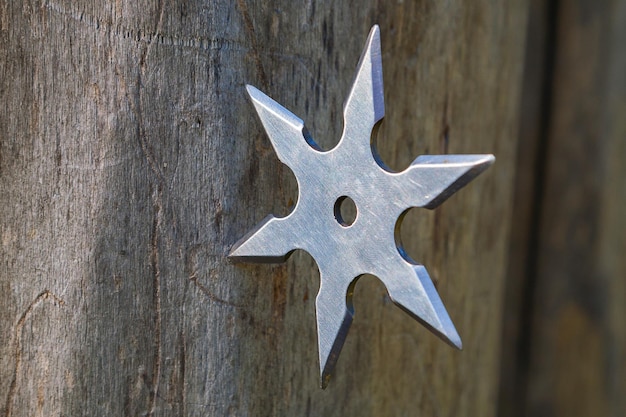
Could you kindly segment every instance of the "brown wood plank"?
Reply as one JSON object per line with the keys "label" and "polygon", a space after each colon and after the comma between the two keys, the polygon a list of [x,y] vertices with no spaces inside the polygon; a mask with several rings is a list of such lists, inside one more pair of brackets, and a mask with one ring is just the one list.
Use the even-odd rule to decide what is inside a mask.
{"label": "brown wood plank", "polygon": [[624,258],[626,227],[624,212],[626,201],[626,169],[624,164],[626,129],[626,57],[624,50],[626,8],[623,2],[559,2],[557,24],[556,51],[545,162],[545,180],[541,209],[532,305],[532,323],[529,335],[529,362],[526,399],[522,401],[527,416],[623,416],[626,412],[624,394],[626,390],[626,328],[623,323],[626,312],[626,265]]}
{"label": "brown wood plank", "polygon": [[519,137],[516,160],[514,199],[509,252],[505,288],[502,333],[502,349],[500,373],[500,390],[498,416],[520,416],[524,413],[522,405],[527,386],[528,366],[528,342],[532,309],[532,294],[535,280],[537,244],[539,237],[538,223],[541,212],[541,196],[544,184],[545,156],[545,145],[547,141],[547,128],[550,122],[550,108],[555,48],[555,17],[557,8],[554,1],[531,0],[529,10],[520,114]]}

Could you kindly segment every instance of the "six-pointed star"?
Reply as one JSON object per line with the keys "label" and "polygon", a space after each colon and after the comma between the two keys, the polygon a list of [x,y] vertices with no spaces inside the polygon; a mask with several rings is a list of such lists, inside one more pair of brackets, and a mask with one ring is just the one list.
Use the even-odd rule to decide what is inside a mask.
{"label": "six-pointed star", "polygon": [[[494,162],[494,155],[436,155],[420,156],[403,172],[391,172],[379,159],[371,141],[372,130],[384,115],[382,68],[379,27],[373,26],[357,68],[356,77],[344,107],[344,130],[340,141],[332,150],[322,151],[315,143],[305,128],[302,120],[254,87],[246,87],[279,159],[294,172],[299,188],[298,201],[293,211],[282,219],[271,215],[234,245],[229,257],[238,261],[261,262],[282,262],[296,249],[305,250],[315,259],[320,271],[320,287],[316,302],[320,373],[322,389],[326,387],[353,319],[352,292],[357,279],[364,274],[373,274],[383,282],[393,302],[451,345],[461,348],[461,340],[425,268],[412,260],[403,252],[398,237],[398,228],[404,213],[411,207],[435,208]],[[357,217],[351,225],[344,223],[337,206],[347,197],[353,200],[357,208]]]}

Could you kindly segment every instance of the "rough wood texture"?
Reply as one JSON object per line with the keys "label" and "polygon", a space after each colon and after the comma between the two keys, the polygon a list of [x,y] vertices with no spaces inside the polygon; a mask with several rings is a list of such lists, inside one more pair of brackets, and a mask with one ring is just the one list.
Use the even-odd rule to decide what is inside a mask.
{"label": "rough wood texture", "polygon": [[503,359],[499,414],[510,416],[626,416],[626,328],[623,321],[626,314],[626,263],[624,259],[626,243],[626,168],[624,161],[626,138],[626,4],[622,1],[598,2],[590,1],[531,1],[520,137],[508,288],[505,299],[507,307],[503,332]]}
{"label": "rough wood texture", "polygon": [[[525,2],[359,2],[358,8],[348,2],[296,4],[292,2],[163,1],[1,0],[0,5],[0,204],[2,259],[0,266],[0,412],[7,416],[56,415],[228,415],[493,416],[497,387],[502,284],[504,280],[525,25]],[[232,243],[269,212],[284,214],[297,193],[291,172],[279,164],[244,93],[244,83],[255,84],[304,119],[317,140],[328,148],[340,137],[342,104],[368,30],[374,22],[381,25],[388,114],[379,133],[382,157],[394,168],[404,168],[419,153],[496,153],[496,165],[435,212],[411,212],[403,230],[408,251],[428,267],[464,340],[465,351],[455,352],[390,303],[381,284],[371,277],[362,278],[355,297],[357,316],[328,391],[318,389],[314,301],[319,279],[311,257],[298,252],[285,266],[233,266],[224,258]]]}

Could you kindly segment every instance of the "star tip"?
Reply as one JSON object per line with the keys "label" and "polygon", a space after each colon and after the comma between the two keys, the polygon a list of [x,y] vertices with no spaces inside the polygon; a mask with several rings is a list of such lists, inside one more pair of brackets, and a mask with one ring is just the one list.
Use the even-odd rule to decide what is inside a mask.
{"label": "star tip", "polygon": [[255,95],[259,90],[254,86],[250,84],[246,84],[245,86],[247,93],[251,96]]}
{"label": "star tip", "polygon": [[230,261],[234,263],[237,263],[242,261],[242,257],[237,253],[237,249],[239,248],[233,248],[226,256],[226,258]]}
{"label": "star tip", "polygon": [[[492,154],[474,154],[472,155],[466,155],[466,161],[471,164],[481,166],[485,166],[487,167],[491,165],[495,162],[495,156]],[[465,155],[459,155],[462,157]]]}
{"label": "star tip", "polygon": [[477,167],[480,171],[481,172],[487,169],[492,165],[494,164],[495,160],[495,156],[492,154],[485,154],[481,159],[477,165]]}
{"label": "star tip", "polygon": [[368,36],[368,40],[367,44],[370,45],[368,49],[375,48],[380,49],[380,30],[379,26],[376,24],[374,25],[373,25]]}
{"label": "star tip", "polygon": [[451,320],[445,308],[437,309],[436,307],[436,314],[438,317],[438,321],[437,325],[433,326],[436,335],[437,335],[445,342],[452,347],[457,349],[462,350],[462,341],[460,336],[454,325]]}
{"label": "star tip", "polygon": [[246,236],[234,244],[231,248],[227,256],[226,256],[231,262],[238,263],[245,262],[249,255],[250,254],[246,253],[245,245],[247,241]]}
{"label": "star tip", "polygon": [[246,84],[246,90],[249,96],[253,101],[254,102],[258,102],[263,100],[263,99],[266,95],[260,90],[254,86],[249,84]]}
{"label": "star tip", "polygon": [[325,390],[328,386],[331,376],[331,374],[330,373],[322,372],[320,376],[320,388],[323,390]]}
{"label": "star tip", "polygon": [[458,339],[452,342],[453,347],[457,348],[460,352],[461,351],[463,350],[463,346],[462,342],[460,338],[458,338]]}
{"label": "star tip", "polygon": [[468,167],[473,168],[472,173],[470,180],[490,167],[495,161],[495,156],[492,154],[477,154],[475,155],[468,155],[466,160]]}
{"label": "star tip", "polygon": [[454,327],[452,325],[452,328],[447,329],[446,333],[442,333],[442,335],[445,341],[451,346],[459,350],[463,350],[463,346],[462,341],[458,333]]}

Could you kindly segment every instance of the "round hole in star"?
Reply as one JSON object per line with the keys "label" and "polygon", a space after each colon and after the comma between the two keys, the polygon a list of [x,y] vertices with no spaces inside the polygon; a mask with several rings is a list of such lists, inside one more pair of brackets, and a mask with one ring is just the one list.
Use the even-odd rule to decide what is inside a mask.
{"label": "round hole in star", "polygon": [[335,218],[340,225],[344,227],[349,227],[355,222],[357,215],[357,208],[355,203],[350,197],[346,196],[340,196],[336,201],[334,205],[334,212]]}

